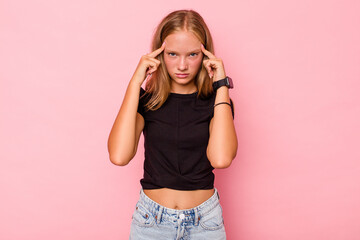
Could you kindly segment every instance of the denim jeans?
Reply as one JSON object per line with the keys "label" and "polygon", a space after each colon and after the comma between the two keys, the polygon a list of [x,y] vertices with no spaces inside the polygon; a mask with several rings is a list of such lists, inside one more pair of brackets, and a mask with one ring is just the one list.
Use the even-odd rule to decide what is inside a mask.
{"label": "denim jeans", "polygon": [[133,212],[129,240],[175,240],[179,239],[184,240],[221,240],[226,239],[226,236],[222,210],[219,200],[219,195],[217,189],[214,187],[214,194],[207,200],[201,204],[191,209],[178,210],[164,207],[151,199],[144,193],[143,189],[140,190],[140,197]]}

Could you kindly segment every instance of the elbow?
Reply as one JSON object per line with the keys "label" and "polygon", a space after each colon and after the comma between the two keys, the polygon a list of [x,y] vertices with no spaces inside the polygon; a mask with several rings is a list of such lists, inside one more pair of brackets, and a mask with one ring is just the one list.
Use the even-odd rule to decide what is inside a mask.
{"label": "elbow", "polygon": [[237,139],[236,136],[233,140],[229,141],[225,141],[226,145],[220,142],[216,142],[212,141],[208,146],[206,151],[207,157],[211,164],[213,168],[220,169],[229,168],[232,162],[235,158],[237,154]]}
{"label": "elbow", "polygon": [[126,158],[122,157],[115,157],[111,155],[110,154],[109,158],[111,162],[115,165],[120,166],[125,166],[129,163],[131,159]]}
{"label": "elbow", "polygon": [[230,167],[231,164],[236,155],[236,151],[233,153],[229,154],[224,153],[224,152],[216,154],[215,153],[211,154],[208,150],[207,155],[209,160],[213,168],[218,169],[222,169]]}
{"label": "elbow", "polygon": [[219,157],[214,157],[210,159],[209,160],[213,168],[218,169],[222,169],[230,167],[230,166],[232,162],[233,158],[229,156],[217,156]]}
{"label": "elbow", "polygon": [[237,148],[232,151],[211,151],[208,147],[207,152],[207,156],[209,160],[212,167],[215,168],[219,168],[221,169],[230,167],[231,164],[233,160],[236,156]]}
{"label": "elbow", "polygon": [[212,167],[216,169],[224,169],[230,167],[232,160],[233,159],[223,159],[219,160],[216,160],[212,162],[211,163]]}
{"label": "elbow", "polygon": [[128,151],[128,148],[118,147],[115,149],[110,147],[110,144],[108,147],[109,158],[112,164],[119,166],[125,166],[132,160],[135,155],[136,152],[134,151]]}

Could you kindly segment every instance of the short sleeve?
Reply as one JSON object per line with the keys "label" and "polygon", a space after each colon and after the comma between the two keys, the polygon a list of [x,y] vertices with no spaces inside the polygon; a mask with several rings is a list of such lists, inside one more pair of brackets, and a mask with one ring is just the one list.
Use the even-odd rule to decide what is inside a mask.
{"label": "short sleeve", "polygon": [[139,102],[137,112],[141,114],[144,118],[144,97],[141,97],[145,94],[145,90],[141,87],[140,89]]}

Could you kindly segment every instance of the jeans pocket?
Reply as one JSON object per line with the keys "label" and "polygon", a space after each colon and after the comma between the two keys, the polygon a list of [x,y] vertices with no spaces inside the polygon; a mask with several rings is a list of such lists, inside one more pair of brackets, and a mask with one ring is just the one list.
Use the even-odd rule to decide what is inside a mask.
{"label": "jeans pocket", "polygon": [[138,203],[137,202],[135,210],[132,216],[132,219],[133,223],[141,227],[150,227],[154,225],[155,221],[155,219],[153,215],[142,205]]}
{"label": "jeans pocket", "polygon": [[222,208],[220,204],[219,204],[207,214],[202,217],[199,222],[199,225],[206,230],[217,230],[223,227],[224,226],[224,222],[222,212]]}

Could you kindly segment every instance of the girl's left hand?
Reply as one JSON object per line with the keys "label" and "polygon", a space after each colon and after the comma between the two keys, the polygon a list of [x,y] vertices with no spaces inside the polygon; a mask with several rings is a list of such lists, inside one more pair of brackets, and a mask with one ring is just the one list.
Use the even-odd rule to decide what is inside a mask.
{"label": "girl's left hand", "polygon": [[218,58],[210,52],[205,49],[202,43],[201,45],[201,49],[203,53],[204,54],[210,58],[208,59],[203,60],[203,63],[205,67],[206,68],[210,78],[211,80],[212,78],[213,82],[220,80],[226,77],[226,76],[223,63],[221,59]]}

